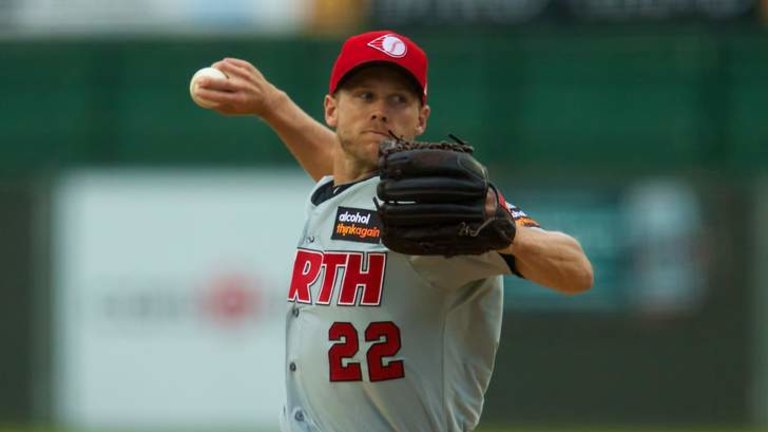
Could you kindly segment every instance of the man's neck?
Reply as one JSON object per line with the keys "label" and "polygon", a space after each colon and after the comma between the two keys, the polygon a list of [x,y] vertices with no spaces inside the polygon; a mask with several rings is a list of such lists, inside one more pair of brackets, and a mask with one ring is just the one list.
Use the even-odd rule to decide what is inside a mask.
{"label": "man's neck", "polygon": [[363,165],[357,160],[348,156],[340,149],[338,149],[336,157],[334,158],[333,171],[334,185],[341,185],[358,181],[372,176],[377,173],[377,167],[375,166]]}
{"label": "man's neck", "polygon": [[343,176],[334,174],[333,177],[334,185],[338,186],[359,181],[374,176],[376,173],[376,171],[367,171],[354,176]]}

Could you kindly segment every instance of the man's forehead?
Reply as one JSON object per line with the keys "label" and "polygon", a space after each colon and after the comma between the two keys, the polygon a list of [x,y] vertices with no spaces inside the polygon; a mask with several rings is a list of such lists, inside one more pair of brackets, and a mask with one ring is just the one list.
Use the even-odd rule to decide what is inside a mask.
{"label": "man's forehead", "polygon": [[406,90],[413,90],[413,83],[405,71],[400,70],[397,66],[393,66],[385,64],[375,64],[362,67],[360,70],[352,72],[345,80],[342,86],[348,88],[373,84],[379,82],[383,82],[390,83],[396,86],[401,87]]}

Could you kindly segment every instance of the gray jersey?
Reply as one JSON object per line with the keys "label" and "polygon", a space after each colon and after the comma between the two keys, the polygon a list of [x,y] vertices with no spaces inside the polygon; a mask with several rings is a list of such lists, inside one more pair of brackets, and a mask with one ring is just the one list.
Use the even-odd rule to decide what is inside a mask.
{"label": "gray jersey", "polygon": [[[372,199],[379,179],[375,177],[357,183],[316,205],[310,201],[303,235],[298,245],[288,297],[286,333],[286,375],[287,397],[281,421],[283,431],[355,432],[360,431],[471,431],[478,423],[499,340],[502,317],[502,275],[511,269],[498,253],[448,258],[407,256],[387,250],[379,241],[380,229]],[[320,181],[313,192],[327,184],[332,178],[326,177]]]}

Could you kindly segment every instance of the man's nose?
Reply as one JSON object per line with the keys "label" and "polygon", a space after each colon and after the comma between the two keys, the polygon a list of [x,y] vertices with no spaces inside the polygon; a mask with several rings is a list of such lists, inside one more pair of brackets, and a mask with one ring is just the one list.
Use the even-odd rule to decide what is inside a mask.
{"label": "man's nose", "polygon": [[371,113],[371,120],[375,120],[384,122],[388,122],[388,115],[386,111],[386,107],[383,101],[375,104]]}
{"label": "man's nose", "polygon": [[386,123],[388,120],[388,118],[386,114],[380,111],[376,111],[371,114],[371,120],[376,120],[381,121]]}

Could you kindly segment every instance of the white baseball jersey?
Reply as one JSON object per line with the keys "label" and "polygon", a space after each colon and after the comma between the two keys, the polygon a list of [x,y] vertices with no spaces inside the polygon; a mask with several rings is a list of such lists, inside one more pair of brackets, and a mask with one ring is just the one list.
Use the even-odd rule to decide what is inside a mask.
{"label": "white baseball jersey", "polygon": [[[321,179],[311,195],[303,234],[297,249],[288,296],[285,366],[287,397],[280,424],[284,432],[470,431],[478,424],[499,341],[502,317],[502,274],[511,272],[510,266],[498,252],[449,258],[429,256],[408,256],[390,251],[380,243],[380,227],[373,202],[379,178],[375,177],[342,187],[342,191],[334,194],[331,176]],[[517,210],[516,218],[526,216]]]}

